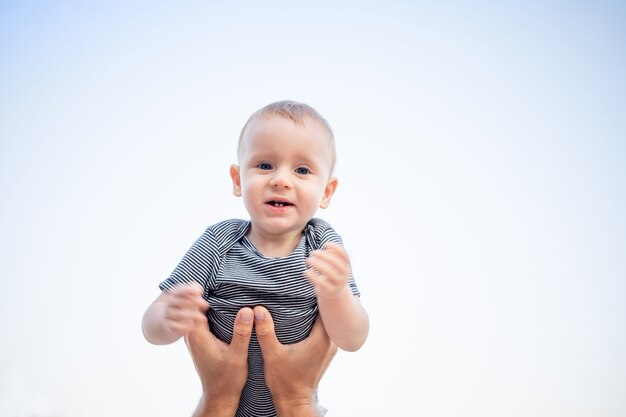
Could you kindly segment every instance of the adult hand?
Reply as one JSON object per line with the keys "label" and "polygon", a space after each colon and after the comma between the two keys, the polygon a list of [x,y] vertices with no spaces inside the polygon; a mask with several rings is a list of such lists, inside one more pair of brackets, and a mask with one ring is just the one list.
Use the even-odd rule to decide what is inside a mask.
{"label": "adult hand", "polygon": [[229,345],[216,338],[210,331],[206,323],[197,326],[184,338],[201,381],[203,392],[200,402],[193,417],[231,417],[235,415],[238,406],[241,393],[246,381],[248,370],[248,348],[253,325],[253,311],[249,308],[243,308],[238,312],[235,322],[232,341]]}
{"label": "adult hand", "polygon": [[277,339],[272,318],[267,309],[258,305],[254,310],[256,334],[263,354],[265,380],[271,392],[276,410],[280,417],[312,417],[321,415],[316,404],[316,395],[318,384],[337,351],[337,347],[330,340],[319,317],[316,321],[308,337],[299,343],[288,345],[282,345]]}

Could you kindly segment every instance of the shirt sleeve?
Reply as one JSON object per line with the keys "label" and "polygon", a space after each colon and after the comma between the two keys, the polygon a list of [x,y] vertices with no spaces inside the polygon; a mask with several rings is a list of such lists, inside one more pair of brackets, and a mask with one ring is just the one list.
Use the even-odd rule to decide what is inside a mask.
{"label": "shirt sleeve", "polygon": [[207,292],[213,285],[213,280],[214,272],[218,266],[219,254],[218,246],[210,226],[195,242],[187,252],[169,277],[160,283],[159,287],[162,291],[166,290],[171,291],[176,285],[185,284],[196,282],[203,286]]}

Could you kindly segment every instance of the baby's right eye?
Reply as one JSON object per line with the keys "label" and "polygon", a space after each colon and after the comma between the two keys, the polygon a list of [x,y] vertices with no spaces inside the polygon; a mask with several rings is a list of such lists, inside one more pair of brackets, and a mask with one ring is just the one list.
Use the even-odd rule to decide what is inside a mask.
{"label": "baby's right eye", "polygon": [[270,170],[272,169],[272,165],[268,163],[262,162],[257,165],[258,168],[262,170]]}

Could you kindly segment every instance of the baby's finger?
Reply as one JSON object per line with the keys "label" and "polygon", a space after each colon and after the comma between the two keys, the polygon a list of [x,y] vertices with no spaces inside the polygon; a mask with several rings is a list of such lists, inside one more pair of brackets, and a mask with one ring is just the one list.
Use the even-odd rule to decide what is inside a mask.
{"label": "baby's finger", "polygon": [[329,241],[329,242],[324,243],[322,247],[322,250],[336,250],[345,251],[344,246],[338,243]]}
{"label": "baby's finger", "polygon": [[193,317],[200,312],[196,310],[192,310],[183,308],[174,307],[166,310],[164,318],[169,321],[181,323],[187,321],[193,321]]}
{"label": "baby's finger", "polygon": [[327,276],[341,276],[349,274],[349,266],[341,261],[339,257],[331,253],[325,253],[319,255],[311,256],[307,261],[308,266],[313,269],[319,274]]}
{"label": "baby's finger", "polygon": [[202,319],[206,317],[206,315],[209,305],[204,299],[193,300],[191,303],[185,305],[182,310],[186,316],[190,318],[195,322],[202,321]]}
{"label": "baby's finger", "polygon": [[205,314],[207,311],[209,307],[209,303],[203,298],[199,298],[201,299],[196,300],[195,305],[198,310],[203,314]]}
{"label": "baby's finger", "polygon": [[204,295],[204,289],[199,283],[195,282],[190,283],[177,285],[172,292],[172,293],[178,297],[184,298],[186,297],[190,298],[201,297]]}
{"label": "baby's finger", "polygon": [[179,336],[182,336],[187,334],[194,329],[195,325],[193,321],[187,320],[180,321],[170,321],[166,326],[167,330],[172,334]]}
{"label": "baby's finger", "polygon": [[208,302],[203,298],[204,294],[204,288],[199,284],[194,282],[194,283],[187,285],[181,285],[175,288],[173,294],[172,306],[184,309],[196,309],[205,312],[208,308]]}
{"label": "baby's finger", "polygon": [[171,310],[191,311],[195,311],[206,312],[208,306],[208,302],[202,298],[197,296],[190,297],[190,296],[182,296],[177,295],[177,296],[172,297],[169,303]]}
{"label": "baby's finger", "polygon": [[318,250],[311,253],[310,258],[320,258],[339,265],[350,265],[349,257],[343,246],[333,243],[328,243],[324,245],[323,250]]}
{"label": "baby's finger", "polygon": [[337,243],[332,242],[328,242],[323,246],[322,251],[335,254],[336,255],[346,262],[349,262],[349,257],[347,252],[343,246]]}
{"label": "baby's finger", "polygon": [[192,283],[188,284],[188,287],[192,293],[202,297],[204,294],[204,287],[200,284],[197,282],[190,282]]}
{"label": "baby's finger", "polygon": [[342,246],[336,244],[332,244],[327,250],[326,248],[327,259],[339,268],[343,270],[350,270],[350,260],[348,254]]}
{"label": "baby's finger", "polygon": [[312,268],[310,268],[304,272],[304,276],[313,284],[317,286],[318,285],[324,280],[324,278],[319,272]]}

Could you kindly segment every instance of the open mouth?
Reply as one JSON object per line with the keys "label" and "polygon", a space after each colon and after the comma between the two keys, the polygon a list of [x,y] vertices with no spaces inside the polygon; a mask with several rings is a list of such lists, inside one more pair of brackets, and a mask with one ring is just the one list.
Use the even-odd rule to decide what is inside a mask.
{"label": "open mouth", "polygon": [[292,206],[294,205],[288,202],[278,201],[268,201],[266,204],[270,205],[274,207],[283,207]]}

